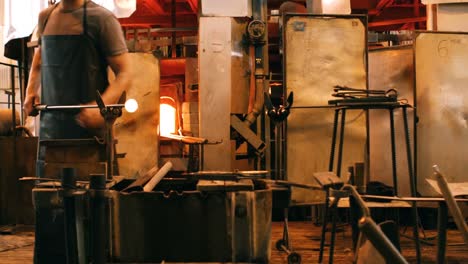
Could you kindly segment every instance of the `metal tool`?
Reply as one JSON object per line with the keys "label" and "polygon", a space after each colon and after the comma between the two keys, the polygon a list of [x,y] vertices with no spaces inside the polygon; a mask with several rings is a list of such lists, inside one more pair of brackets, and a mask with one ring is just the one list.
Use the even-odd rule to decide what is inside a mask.
{"label": "metal tool", "polygon": [[288,97],[284,106],[275,107],[272,102],[269,94],[265,92],[264,94],[265,100],[265,106],[267,110],[267,114],[274,122],[279,123],[283,121],[287,118],[290,113],[290,108],[292,107],[293,103],[293,92],[290,92]]}
{"label": "metal tool", "polygon": [[105,119],[105,135],[103,143],[106,144],[106,161],[107,165],[106,174],[107,179],[111,179],[113,175],[114,151],[114,140],[112,127],[116,119],[122,115],[122,110],[125,106],[124,101],[125,101],[126,93],[124,92],[119,99],[118,104],[113,104],[105,105],[100,92],[96,91],[97,94],[96,99],[96,105],[34,105],[33,115],[37,115],[41,111],[57,111],[78,110],[88,108],[99,108],[101,116]]}

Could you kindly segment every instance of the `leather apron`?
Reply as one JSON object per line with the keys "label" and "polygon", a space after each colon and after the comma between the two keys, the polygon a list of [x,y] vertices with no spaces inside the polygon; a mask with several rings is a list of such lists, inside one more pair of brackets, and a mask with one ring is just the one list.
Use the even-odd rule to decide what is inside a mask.
{"label": "leather apron", "polygon": [[[107,64],[104,56],[99,47],[92,40],[88,34],[87,16],[86,12],[87,0],[83,6],[83,33],[79,35],[43,35],[41,38],[41,83],[42,87],[41,92],[41,103],[48,105],[77,105],[89,103],[96,99],[96,90],[99,90],[102,94],[108,85],[107,72]],[[76,121],[76,116],[80,110],[67,110],[63,111],[41,111],[40,120],[38,166],[42,167],[44,158],[41,150],[41,141],[45,140],[93,138],[95,134],[87,129],[80,126]],[[38,168],[38,175],[42,174],[42,169]],[[47,16],[43,28],[45,29],[48,18]]]}

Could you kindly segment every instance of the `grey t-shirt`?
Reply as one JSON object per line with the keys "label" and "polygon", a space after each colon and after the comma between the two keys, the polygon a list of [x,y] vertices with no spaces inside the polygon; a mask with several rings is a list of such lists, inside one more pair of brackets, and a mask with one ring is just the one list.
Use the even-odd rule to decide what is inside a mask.
{"label": "grey t-shirt", "polygon": [[[101,51],[103,56],[112,56],[121,54],[128,51],[122,31],[121,27],[116,17],[110,11],[99,5],[89,0],[86,7],[87,27],[87,33],[90,38]],[[73,10],[61,10],[61,7],[56,4],[42,11],[39,15],[38,34],[40,44],[40,35],[78,35],[83,33],[83,18],[84,10],[83,6]]]}

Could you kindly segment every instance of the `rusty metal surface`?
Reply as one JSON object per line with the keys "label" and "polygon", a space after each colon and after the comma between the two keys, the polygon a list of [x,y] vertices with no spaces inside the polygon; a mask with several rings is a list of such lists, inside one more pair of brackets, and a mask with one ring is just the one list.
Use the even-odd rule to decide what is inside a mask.
{"label": "rusty metal surface", "polygon": [[[12,135],[13,127],[13,121],[12,110],[10,109],[0,109],[0,136],[10,136]],[[20,125],[19,124],[20,117],[19,112],[16,111],[16,125]]]}
{"label": "rusty metal surface", "polygon": [[466,32],[468,29],[467,23],[466,22],[468,18],[468,6],[464,3],[457,4],[449,3],[450,4],[444,3],[446,4],[438,4],[435,14],[436,21],[437,25],[436,29],[440,31],[459,31]]}
{"label": "rusty metal surface", "polygon": [[124,111],[122,117],[117,119],[114,126],[115,130],[115,136],[118,141],[116,147],[117,153],[126,153],[125,158],[118,159],[120,175],[129,178],[133,178],[142,175],[158,163],[159,151],[158,152],[159,141],[158,137],[159,115],[159,62],[152,54],[134,53],[129,54],[132,62],[133,86],[127,89],[127,99],[132,98],[138,102],[139,108],[135,113],[129,113]]}
{"label": "rusty metal surface", "polygon": [[432,165],[437,164],[444,169],[448,182],[457,182],[466,181],[466,174],[468,167],[466,160],[468,153],[468,126],[467,122],[468,112],[468,91],[466,85],[468,81],[468,73],[466,69],[468,58],[468,34],[461,33],[433,32],[420,32],[416,35],[415,44],[415,66],[417,114],[419,118],[417,129],[417,169],[418,191],[424,195],[434,194],[425,179],[432,176]]}
{"label": "rusty metal surface", "polygon": [[[11,224],[34,224],[34,215],[32,203],[31,191],[33,187],[33,182],[20,182],[18,179],[22,177],[35,175],[35,164],[37,149],[37,137],[16,137],[16,159],[14,158],[13,143],[13,137],[0,137],[0,149],[2,153],[0,160],[0,225]],[[17,164],[15,165],[15,159]]]}
{"label": "rusty metal surface", "polygon": [[[400,99],[406,99],[409,104],[414,105],[414,74],[413,51],[412,46],[404,46],[402,47],[377,49],[369,51],[369,89],[380,90],[396,89]],[[393,187],[392,174],[391,141],[390,134],[390,119],[388,110],[373,110],[369,112],[370,153],[369,162],[369,180],[382,182]],[[395,109],[395,129],[397,170],[399,194],[404,195],[410,195],[408,167],[402,113],[401,109]],[[413,123],[413,109],[408,108],[408,122],[410,126],[410,138],[413,139],[414,132]]]}
{"label": "rusty metal surface", "polygon": [[[364,22],[359,18],[351,16],[326,17],[309,15],[290,16],[285,25],[285,73],[287,93],[294,92],[294,106],[326,106],[331,98],[334,85],[344,85],[357,88],[365,89],[367,85],[366,27]],[[330,154],[334,109],[314,109],[292,109],[287,122],[287,179],[298,183],[315,184],[312,173],[320,171],[327,171]],[[343,168],[364,161],[365,119],[362,111],[348,111],[344,145]],[[298,203],[317,202],[323,202],[324,197],[321,192],[312,192],[305,190],[293,189],[292,200]]]}
{"label": "rusty metal surface", "polygon": [[179,262],[268,263],[270,258],[271,216],[272,194],[270,188],[265,190],[232,192],[224,192],[220,191],[201,193],[197,191],[186,191],[179,193],[172,192],[168,194],[161,192],[136,192],[129,194],[110,191],[112,202],[111,209],[113,222],[112,227],[113,238],[111,248],[112,261],[130,263],[139,263],[148,262],[157,263],[162,261]]}
{"label": "rusty metal surface", "polygon": [[227,17],[200,17],[199,64],[199,101],[200,119],[199,136],[214,142],[221,142],[220,144],[204,146],[204,169],[211,170],[233,170],[232,158],[234,150],[231,145],[230,134],[230,113],[246,113],[248,109],[249,95],[249,76],[246,72],[248,68],[248,59],[242,46],[242,36],[245,31],[246,22]]}

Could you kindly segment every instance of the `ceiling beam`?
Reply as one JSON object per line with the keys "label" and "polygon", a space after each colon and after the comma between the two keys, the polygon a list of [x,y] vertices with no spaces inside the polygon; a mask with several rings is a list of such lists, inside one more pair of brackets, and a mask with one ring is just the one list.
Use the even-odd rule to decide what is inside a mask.
{"label": "ceiling beam", "polygon": [[426,17],[411,17],[413,18],[394,19],[390,20],[378,21],[373,22],[369,22],[368,25],[369,28],[376,27],[387,26],[399,24],[414,23],[418,22],[422,22],[426,21]]}
{"label": "ceiling beam", "polygon": [[197,14],[198,12],[198,0],[187,0],[187,2],[191,9],[193,13]]}
{"label": "ceiling beam", "polygon": [[143,0],[145,1],[140,1],[141,5],[142,5],[147,8],[153,11],[153,13],[162,14],[164,14],[165,13],[159,0]]}
{"label": "ceiling beam", "polygon": [[[125,18],[120,18],[119,20],[122,25],[130,24],[135,25],[141,24],[144,25],[148,25],[164,27],[171,27],[172,18],[170,14],[165,15],[158,15],[144,16],[140,16]],[[176,23],[177,27],[192,27],[197,24],[197,15],[193,14],[178,14],[176,17]]]}

